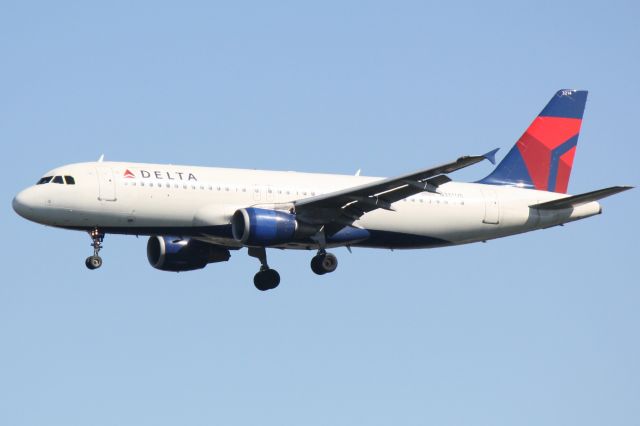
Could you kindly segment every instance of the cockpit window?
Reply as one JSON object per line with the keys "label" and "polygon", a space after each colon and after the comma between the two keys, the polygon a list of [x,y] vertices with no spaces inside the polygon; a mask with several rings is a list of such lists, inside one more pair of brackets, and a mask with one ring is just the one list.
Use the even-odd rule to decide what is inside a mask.
{"label": "cockpit window", "polygon": [[64,177],[62,176],[49,176],[43,177],[35,184],[37,185],[46,184],[51,182],[53,183],[60,184],[75,185],[75,179],[73,176],[65,175]]}

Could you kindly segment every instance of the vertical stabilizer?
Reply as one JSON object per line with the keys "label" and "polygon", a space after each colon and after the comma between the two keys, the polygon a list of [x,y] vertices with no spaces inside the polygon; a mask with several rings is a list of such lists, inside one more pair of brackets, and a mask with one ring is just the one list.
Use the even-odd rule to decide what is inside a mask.
{"label": "vertical stabilizer", "polygon": [[534,120],[510,151],[490,175],[478,183],[498,185],[513,185],[528,188],[561,193],[566,193],[575,154],[588,91],[563,89],[557,92],[542,111]]}

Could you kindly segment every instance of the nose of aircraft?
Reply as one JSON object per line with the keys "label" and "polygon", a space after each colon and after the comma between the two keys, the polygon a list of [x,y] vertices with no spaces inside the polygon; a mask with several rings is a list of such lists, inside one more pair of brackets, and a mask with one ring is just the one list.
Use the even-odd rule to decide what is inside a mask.
{"label": "nose of aircraft", "polygon": [[36,201],[33,192],[31,188],[27,188],[16,195],[13,200],[12,204],[14,211],[24,218],[29,219],[33,214],[34,210],[36,206]]}

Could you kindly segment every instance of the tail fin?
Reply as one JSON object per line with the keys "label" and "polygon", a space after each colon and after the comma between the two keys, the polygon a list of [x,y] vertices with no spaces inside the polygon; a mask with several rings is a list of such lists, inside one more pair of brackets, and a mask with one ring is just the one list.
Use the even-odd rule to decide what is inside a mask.
{"label": "tail fin", "polygon": [[501,185],[514,185],[529,188],[566,194],[588,92],[576,90],[560,90],[552,98],[505,157],[489,176],[478,183]]}

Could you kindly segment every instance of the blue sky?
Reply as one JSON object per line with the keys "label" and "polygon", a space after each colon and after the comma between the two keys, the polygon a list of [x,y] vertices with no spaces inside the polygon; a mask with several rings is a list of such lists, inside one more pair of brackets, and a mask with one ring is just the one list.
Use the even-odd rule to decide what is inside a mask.
{"label": "blue sky", "polygon": [[[0,138],[5,156],[2,217],[4,241],[0,248],[4,276],[0,285],[0,425],[241,425],[252,424],[295,425],[424,425],[637,425],[640,421],[640,356],[637,264],[638,189],[604,200],[604,214],[578,223],[483,244],[424,251],[335,250],[341,265],[336,273],[318,278],[309,269],[310,252],[270,252],[270,262],[284,277],[278,291],[259,293],[250,282],[259,264],[243,252],[233,254],[231,261],[181,275],[156,271],[146,263],[145,238],[107,236],[102,270],[90,272],[83,266],[90,249],[87,235],[39,226],[21,219],[11,209],[11,197],[57,165],[99,158],[115,160],[310,171],[388,176],[501,147],[500,159],[558,88],[578,88],[591,90],[569,189],[574,194],[615,184],[639,184],[637,130],[640,64],[640,9],[635,2],[368,2],[234,2],[230,4],[207,2],[4,2],[0,7]],[[482,164],[451,176],[465,181],[488,175],[490,165]]]}

